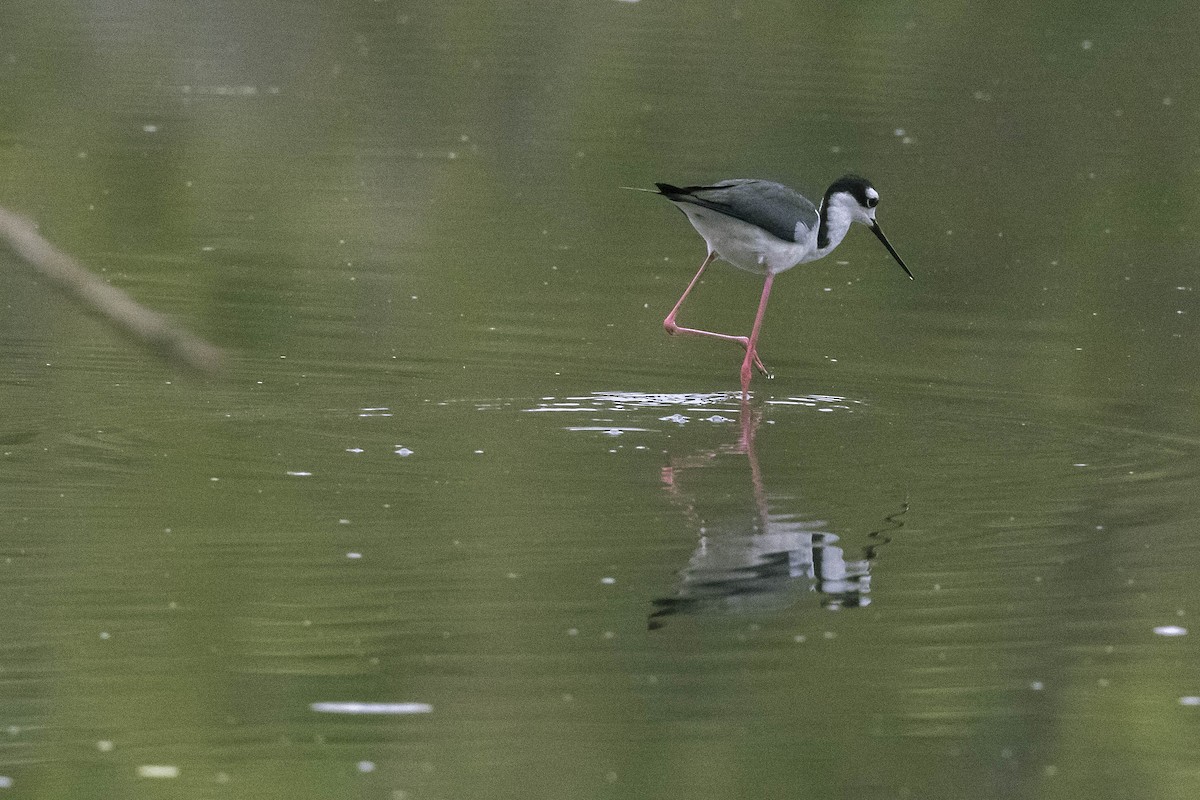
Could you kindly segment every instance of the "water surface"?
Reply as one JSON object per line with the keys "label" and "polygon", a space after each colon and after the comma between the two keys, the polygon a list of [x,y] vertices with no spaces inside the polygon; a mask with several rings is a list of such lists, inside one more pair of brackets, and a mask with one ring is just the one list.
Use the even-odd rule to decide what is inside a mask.
{"label": "water surface", "polygon": [[[37,220],[42,234],[122,289],[225,349],[217,376],[185,375],[48,290],[17,258],[0,257],[0,594],[6,611],[0,655],[0,785],[30,797],[981,797],[1195,797],[1200,683],[1195,628],[1200,459],[1195,282],[1198,104],[1192,7],[995,11],[926,4],[896,9],[604,3],[537,9],[469,3],[432,9],[389,2],[329,9],[230,4],[183,9],[152,1],[118,9],[18,2],[0,38],[0,204]],[[776,377],[739,398],[736,346],[665,336],[660,323],[704,256],[702,242],[668,203],[618,187],[754,176],[784,181],[814,196],[842,172],[866,173],[881,191],[880,219],[918,280],[907,282],[873,238],[856,229],[834,255],[777,281],[760,346]],[[746,333],[761,288],[755,277],[716,264],[685,308],[681,323]]]}

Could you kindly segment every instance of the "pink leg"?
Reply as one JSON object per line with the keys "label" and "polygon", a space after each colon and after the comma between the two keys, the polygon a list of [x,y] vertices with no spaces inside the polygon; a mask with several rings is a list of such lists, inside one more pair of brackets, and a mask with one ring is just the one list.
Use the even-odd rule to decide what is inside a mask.
{"label": "pink leg", "polygon": [[756,353],[756,347],[774,277],[774,273],[768,272],[765,279],[763,290],[750,337],[747,347],[746,355],[741,368],[741,385],[743,398],[747,397],[752,376],[752,366],[757,358]]}
{"label": "pink leg", "polygon": [[[681,326],[674,321],[683,303],[697,284],[707,268],[718,255],[714,252],[710,252],[706,257],[696,274],[663,323],[664,328],[669,335],[682,334],[704,336],[737,343],[750,352],[750,339],[744,336],[737,336]],[[753,365],[763,374],[769,376],[769,372],[755,352],[753,358]]]}

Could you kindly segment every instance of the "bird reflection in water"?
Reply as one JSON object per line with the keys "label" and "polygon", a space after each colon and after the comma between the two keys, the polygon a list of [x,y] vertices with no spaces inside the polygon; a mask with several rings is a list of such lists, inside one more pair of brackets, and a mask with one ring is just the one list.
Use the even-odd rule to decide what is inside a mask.
{"label": "bird reflection in water", "polygon": [[[650,630],[660,628],[668,616],[683,614],[776,612],[791,605],[804,587],[820,595],[822,606],[831,609],[865,606],[870,603],[870,567],[879,550],[903,524],[901,518],[907,510],[907,502],[898,511],[885,517],[880,527],[870,534],[859,558],[849,558],[825,522],[801,518],[800,514],[771,509],[755,448],[755,437],[762,420],[763,406],[753,408],[743,400],[737,442],[675,461],[662,469],[662,484],[671,499],[697,527],[701,535],[698,545],[681,574],[676,595],[653,600],[655,608],[649,619]],[[712,494],[686,491],[687,477],[699,474],[723,455],[747,458],[752,502],[742,502],[704,514],[697,510],[702,498],[710,501]]]}

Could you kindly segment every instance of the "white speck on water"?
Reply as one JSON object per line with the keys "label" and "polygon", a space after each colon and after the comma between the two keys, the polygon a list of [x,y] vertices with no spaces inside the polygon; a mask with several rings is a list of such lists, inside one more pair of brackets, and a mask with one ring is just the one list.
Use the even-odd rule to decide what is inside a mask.
{"label": "white speck on water", "polygon": [[795,635],[792,640],[797,643],[803,643],[807,641],[807,637],[804,635]]}
{"label": "white speck on water", "polygon": [[347,525],[351,524],[351,520],[344,518],[340,518],[337,522],[337,524],[342,525]]}
{"label": "white speck on water", "polygon": [[292,477],[307,477],[312,476],[313,473],[309,471],[287,471],[285,475]]}
{"label": "white speck on water", "polygon": [[310,705],[312,711],[320,713],[329,713],[363,715],[403,715],[432,713],[434,707],[428,703],[414,702],[384,703],[347,701],[349,702],[317,702]]}
{"label": "white speck on water", "polygon": [[366,451],[362,448],[358,447],[351,448],[346,448],[345,452],[356,454],[360,454]]}
{"label": "white speck on water", "polygon": [[1170,106],[1174,103],[1173,98],[1169,97],[1163,97],[1162,104],[1165,106]]}
{"label": "white speck on water", "polygon": [[173,765],[139,765],[136,770],[138,777],[147,778],[175,778],[179,776],[180,772],[180,767]]}
{"label": "white speck on water", "polygon": [[98,740],[96,743],[96,747],[98,751],[107,753],[112,751],[115,747],[115,743],[110,740]]}
{"label": "white speck on water", "polygon": [[567,635],[573,637],[578,635],[580,631],[576,628],[571,628],[567,630]]}
{"label": "white speck on water", "polygon": [[901,128],[896,128],[894,131],[894,135],[897,137],[903,137],[906,133],[905,129]]}
{"label": "white speck on water", "polygon": [[395,450],[395,454],[402,457],[406,457],[412,455],[414,451],[404,446],[400,446]]}
{"label": "white speck on water", "polygon": [[1034,681],[1030,683],[1030,689],[1034,691],[1041,691],[1046,687],[1042,681]]}
{"label": "white speck on water", "polygon": [[0,788],[6,789],[11,788],[14,784],[13,778],[9,776],[4,776],[0,775]]}
{"label": "white speck on water", "polygon": [[150,134],[159,132],[159,126],[154,124],[147,124],[142,126],[143,132]]}
{"label": "white speck on water", "polygon": [[736,420],[721,415],[713,415],[702,420],[704,421],[717,424],[734,422]]}
{"label": "white speck on water", "polygon": [[478,454],[484,454],[484,450],[480,449],[478,449],[474,451],[474,454],[480,455]]}
{"label": "white speck on water", "polygon": [[1074,463],[1072,466],[1079,468],[1087,467],[1090,465],[1087,463]]}
{"label": "white speck on water", "polygon": [[99,637],[102,640],[109,640],[111,637],[111,633],[104,631],[106,632],[100,632]]}
{"label": "white speck on water", "polygon": [[1180,705],[1189,706],[1200,706],[1200,696],[1182,696],[1179,700]]}
{"label": "white speck on water", "polygon": [[376,766],[374,762],[365,760],[358,762],[357,767],[358,771],[364,773],[374,772]]}
{"label": "white speck on water", "polygon": [[362,554],[363,553],[351,551],[346,553],[346,558],[351,559],[360,559],[363,557]]}
{"label": "white speck on water", "polygon": [[679,425],[683,425],[690,421],[688,417],[678,413],[660,418],[659,421],[673,422]]}
{"label": "white speck on water", "polygon": [[1185,627],[1173,625],[1164,625],[1162,626],[1156,626],[1153,630],[1154,633],[1161,636],[1173,637],[1186,636],[1189,630]]}
{"label": "white speck on water", "polygon": [[1083,40],[1080,44],[1082,50],[1091,50],[1093,46],[1093,42],[1090,40]]}
{"label": "white speck on water", "polygon": [[608,585],[613,585],[616,583],[616,579],[612,577],[603,577],[600,581],[601,584]]}

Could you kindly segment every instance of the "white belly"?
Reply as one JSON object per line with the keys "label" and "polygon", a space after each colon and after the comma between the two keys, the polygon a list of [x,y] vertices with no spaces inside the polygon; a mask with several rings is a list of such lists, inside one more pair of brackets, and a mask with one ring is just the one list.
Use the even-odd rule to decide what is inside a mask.
{"label": "white belly", "polygon": [[677,204],[684,212],[693,226],[705,240],[710,250],[716,252],[720,258],[739,268],[758,274],[781,272],[815,257],[815,233],[800,229],[801,239],[797,242],[786,242],[757,227],[712,210],[690,204]]}

